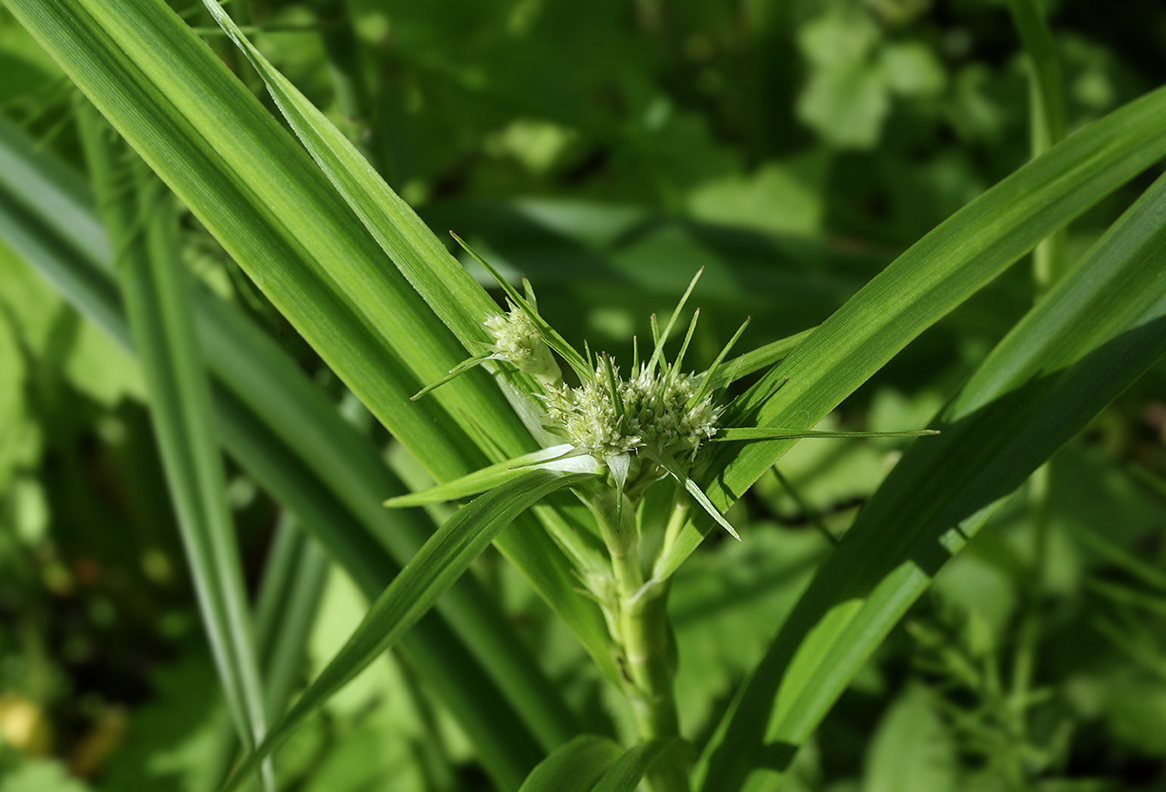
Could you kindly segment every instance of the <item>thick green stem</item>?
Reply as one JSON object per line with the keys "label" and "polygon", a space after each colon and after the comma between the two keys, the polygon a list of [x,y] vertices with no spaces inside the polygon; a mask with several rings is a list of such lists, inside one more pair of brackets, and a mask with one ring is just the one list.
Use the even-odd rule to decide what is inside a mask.
{"label": "thick green stem", "polygon": [[[635,505],[625,496],[619,496],[609,487],[598,485],[589,494],[588,501],[609,551],[616,583],[615,620],[617,639],[623,650],[624,689],[632,707],[639,735],[644,740],[679,736],[679,725],[673,690],[674,666],[671,631],[667,613],[668,582],[661,580],[644,581],[640,555],[639,535],[635,522]],[[688,770],[677,762],[656,767],[647,776],[652,792],[689,792]]]}
{"label": "thick green stem", "polygon": [[[675,667],[670,649],[672,640],[667,611],[668,582],[662,581],[651,583],[627,594],[621,592],[621,639],[625,654],[627,681],[626,688],[634,713],[640,737],[645,740],[680,735],[673,686]],[[688,768],[678,762],[657,765],[648,775],[649,787],[655,792],[689,792]]]}

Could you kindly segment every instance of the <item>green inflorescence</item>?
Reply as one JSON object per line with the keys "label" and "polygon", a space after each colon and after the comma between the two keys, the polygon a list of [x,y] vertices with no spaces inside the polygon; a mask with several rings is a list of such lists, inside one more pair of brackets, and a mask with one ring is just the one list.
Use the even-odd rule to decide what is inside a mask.
{"label": "green inflorescence", "polygon": [[549,386],[545,398],[548,419],[574,447],[604,461],[618,455],[645,449],[666,452],[676,457],[694,456],[702,442],[714,437],[720,409],[714,404],[710,393],[692,402],[697,395],[702,375],[675,373],[670,365],[659,371],[643,363],[634,377],[627,380],[618,379],[618,369],[613,368],[613,378],[608,380],[604,366],[598,366],[595,378],[574,389],[561,384]]}
{"label": "green inflorescence", "polygon": [[561,381],[561,371],[552,354],[531,318],[522,310],[512,304],[505,315],[500,314],[489,317],[484,321],[484,326],[494,338],[490,358],[510,363],[525,372],[534,376],[545,383]]}

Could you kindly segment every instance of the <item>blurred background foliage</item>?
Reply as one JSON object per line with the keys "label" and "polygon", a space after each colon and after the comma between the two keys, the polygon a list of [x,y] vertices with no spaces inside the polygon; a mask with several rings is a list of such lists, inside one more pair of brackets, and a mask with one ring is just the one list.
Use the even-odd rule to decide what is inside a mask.
{"label": "blurred background foliage", "polygon": [[[1030,157],[1027,66],[1004,2],[903,0],[594,0],[588,4],[546,0],[235,0],[230,7],[270,59],[337,122],[435,230],[454,229],[508,271],[531,277],[543,312],[569,338],[625,354],[653,310],[667,310],[700,265],[702,319],[693,348],[706,364],[745,314],[754,317],[741,350],[816,325],[911,242]],[[1166,790],[1166,372],[1161,363],[1056,457],[1046,500],[1051,532],[1038,559],[1027,492],[1018,493],[939,579],[835,708],[782,787],[793,790],[932,792],[1034,788],[1050,791]],[[133,360],[71,308],[24,263],[0,245],[0,792],[209,789],[217,781],[227,718],[202,632]],[[743,545],[712,538],[676,579],[671,602],[681,657],[677,692],[684,731],[703,739],[742,674],[754,664],[816,564],[896,460],[894,442],[810,441],[799,444],[730,516],[747,530]],[[469,790],[489,788],[453,718],[434,703],[408,665],[388,657],[332,702],[282,753],[277,770],[288,788],[307,790]],[[920,427],[1034,299],[1031,273],[1017,266],[910,346],[831,419],[848,427],[890,430]],[[1166,7],[1152,0],[1104,4],[1067,0],[1045,3],[1064,71],[1071,130],[1166,81]],[[84,172],[74,119],[75,89],[4,10],[0,10],[0,112],[70,170]],[[607,688],[575,640],[501,558],[489,554],[474,568],[595,733],[617,730]],[[258,317],[339,403],[341,388],[191,217],[182,228],[186,263],[217,293]],[[334,567],[323,586],[303,664],[304,677],[319,670],[367,606],[359,591]],[[229,490],[252,583],[258,580],[282,511],[235,467]],[[1075,259],[1150,181],[1144,175],[1069,228],[1067,251]],[[259,82],[209,23],[199,3],[172,4],[259,94]],[[359,413],[356,418],[408,481],[417,467]]]}

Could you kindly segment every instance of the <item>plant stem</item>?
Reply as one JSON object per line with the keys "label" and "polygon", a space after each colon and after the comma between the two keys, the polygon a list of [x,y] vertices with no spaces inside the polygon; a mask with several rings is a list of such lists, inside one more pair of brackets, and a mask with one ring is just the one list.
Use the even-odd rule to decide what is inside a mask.
{"label": "plant stem", "polygon": [[[668,581],[655,579],[644,583],[634,505],[624,494],[622,506],[615,500],[619,496],[609,487],[597,484],[588,494],[588,504],[594,514],[610,554],[616,583],[616,638],[624,652],[624,689],[632,708],[639,736],[644,740],[679,736],[679,726],[673,688],[674,664],[671,657],[671,631],[667,613]],[[689,781],[686,767],[678,762],[657,765],[647,776],[651,792],[689,792]]]}
{"label": "plant stem", "polygon": [[[640,737],[645,740],[656,738],[679,736],[679,726],[673,687],[674,665],[670,656],[671,630],[667,613],[668,582],[660,580],[629,594],[621,593],[621,641],[624,648],[628,680],[625,686],[633,709]],[[689,792],[689,781],[686,767],[682,763],[671,762],[657,765],[647,776],[650,788],[655,792]]]}

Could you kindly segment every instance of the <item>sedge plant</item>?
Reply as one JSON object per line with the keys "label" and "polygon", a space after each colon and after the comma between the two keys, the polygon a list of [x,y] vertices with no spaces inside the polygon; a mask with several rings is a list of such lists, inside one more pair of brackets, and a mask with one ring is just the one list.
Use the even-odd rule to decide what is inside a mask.
{"label": "sedge plant", "polygon": [[[703,372],[684,369],[697,321],[682,321],[695,279],[670,317],[628,361],[570,346],[541,313],[530,286],[522,293],[498,277],[508,303],[504,311],[333,124],[254,46],[218,2],[205,0],[206,13],[242,53],[283,117],[280,122],[164,2],[3,0],[74,84],[180,199],[328,366],[439,484],[433,490],[405,495],[371,446],[336,421],[301,375],[218,302],[193,300],[207,367],[185,366],[183,377],[207,376],[227,449],[278,495],[374,600],[362,622],[289,709],[244,723],[247,752],[223,787],[237,788],[334,694],[388,649],[405,649],[459,722],[495,786],[505,790],[629,790],[645,778],[655,792],[774,789],[834,702],[933,577],[984,525],[996,506],[1163,353],[1166,304],[1161,285],[1166,239],[1166,184],[1156,182],[970,373],[926,431],[939,435],[914,443],[822,565],[699,745],[688,745],[671,690],[676,660],[666,602],[675,575],[712,529],[749,539],[724,513],[799,440],[908,344],[1057,230],[1166,156],[1166,92],[1160,89],[1112,112],[1025,165],[922,237],[814,329],[743,354],[733,353],[739,330]],[[629,746],[580,730],[558,692],[464,572],[491,544],[518,569],[630,704],[638,733]],[[78,241],[94,222],[61,223],[59,216],[86,217],[84,200],[37,201],[11,173],[68,196],[55,177],[37,175],[27,148],[5,145],[0,210],[38,219],[9,236],[67,294],[114,335],[129,336],[103,248]],[[228,696],[262,701],[261,682],[223,662]],[[382,510],[384,497],[392,507],[464,501],[438,526],[414,509]],[[211,640],[239,651],[249,635],[207,624]],[[586,506],[583,524],[560,503],[567,492]],[[155,353],[143,365],[166,365]]]}
{"label": "sedge plant", "polygon": [[[695,310],[675,357],[670,362],[664,349],[701,274],[697,272],[664,327],[651,315],[652,347],[641,361],[636,338],[627,378],[611,355],[573,349],[539,313],[532,285],[524,279],[525,296],[519,293],[490,264],[456,236],[457,241],[490,272],[507,295],[509,310],[487,317],[482,324],[492,337],[481,355],[469,358],[413,397],[414,401],[476,366],[495,360],[531,376],[536,383],[527,410],[541,417],[539,426],[547,435],[548,447],[425,491],[388,499],[386,507],[414,506],[473,495],[532,470],[571,472],[582,477],[571,489],[594,518],[594,529],[607,551],[607,563],[597,572],[580,576],[586,594],[600,605],[616,650],[624,689],[642,740],[680,739],[672,682],[675,650],[666,608],[670,579],[676,568],[660,562],[670,553],[693,502],[738,542],[741,537],[694,480],[706,459],[701,453],[709,442],[739,442],[816,437],[904,437],[938,433],[934,430],[894,432],[837,432],[732,426],[726,392],[743,357],[721,366],[749,323],[743,323],[704,372],[684,372],[683,364],[700,316]],[[690,788],[684,761],[672,760],[652,771],[650,785],[653,792],[681,792]],[[579,379],[579,386],[566,385],[556,352]],[[656,484],[671,489],[671,497],[646,499],[647,490]]]}

